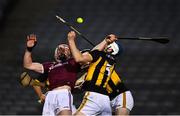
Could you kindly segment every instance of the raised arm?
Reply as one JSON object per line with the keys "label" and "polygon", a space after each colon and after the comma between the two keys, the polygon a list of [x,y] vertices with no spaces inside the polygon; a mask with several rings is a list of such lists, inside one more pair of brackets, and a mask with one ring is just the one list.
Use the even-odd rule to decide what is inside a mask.
{"label": "raised arm", "polygon": [[74,31],[70,31],[68,34],[68,38],[67,36],[68,40],[68,43],[72,54],[74,59],[75,59],[76,62],[80,63],[85,64],[92,61],[93,60],[91,55],[87,52],[86,52],[82,54],[78,48],[77,47],[75,41],[76,37],[76,33]]}
{"label": "raised arm", "polygon": [[35,92],[39,98],[40,102],[44,102],[45,101],[45,97],[47,96],[44,95],[40,86],[33,86],[33,88]]}
{"label": "raised arm", "polygon": [[[76,36],[75,32],[74,31],[70,31],[68,34],[68,40],[69,46],[71,50],[71,52],[76,62],[84,63],[91,62],[93,59],[91,55],[87,52],[86,52],[82,54],[77,47],[75,42]],[[103,51],[104,50],[106,46],[117,40],[117,37],[113,34],[108,35],[102,42],[101,42],[96,46],[93,48],[93,50],[98,49],[99,51]]]}
{"label": "raised arm", "polygon": [[36,35],[32,34],[28,36],[27,37],[27,47],[25,51],[23,62],[24,68],[26,68],[30,70],[37,71],[35,72],[43,73],[43,65],[39,63],[33,62],[32,59],[32,50],[35,46],[37,41]]}
{"label": "raised arm", "polygon": [[101,42],[92,49],[93,50],[98,49],[99,51],[103,51],[107,45],[108,45],[117,40],[117,37],[113,34],[108,35],[102,42]]}

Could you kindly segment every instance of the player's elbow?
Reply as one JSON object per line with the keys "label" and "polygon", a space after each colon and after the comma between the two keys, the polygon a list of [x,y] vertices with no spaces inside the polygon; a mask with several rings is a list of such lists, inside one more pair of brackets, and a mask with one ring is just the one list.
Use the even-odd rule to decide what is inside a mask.
{"label": "player's elbow", "polygon": [[83,62],[83,58],[79,57],[74,59],[76,60],[75,61],[78,63],[82,63]]}
{"label": "player's elbow", "polygon": [[24,65],[24,68],[29,69],[30,69],[30,66]]}
{"label": "player's elbow", "polygon": [[85,64],[91,61],[91,57],[90,56],[86,54],[81,54],[83,55],[77,55],[75,56],[74,54],[74,58],[77,63]]}
{"label": "player's elbow", "polygon": [[24,63],[24,65],[23,63],[24,68],[29,69],[31,69],[31,64]]}

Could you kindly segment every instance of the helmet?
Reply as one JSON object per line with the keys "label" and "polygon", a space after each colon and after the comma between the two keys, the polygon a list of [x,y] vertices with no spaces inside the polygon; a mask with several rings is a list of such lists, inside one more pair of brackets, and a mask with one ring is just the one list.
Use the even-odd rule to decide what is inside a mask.
{"label": "helmet", "polygon": [[63,62],[68,59],[70,58],[70,50],[68,45],[66,44],[61,44],[57,46],[55,50],[54,57],[57,62]]}
{"label": "helmet", "polygon": [[112,55],[116,56],[121,54],[123,50],[121,46],[120,42],[116,41],[117,42],[114,42],[110,44],[106,47],[106,52],[108,52]]}

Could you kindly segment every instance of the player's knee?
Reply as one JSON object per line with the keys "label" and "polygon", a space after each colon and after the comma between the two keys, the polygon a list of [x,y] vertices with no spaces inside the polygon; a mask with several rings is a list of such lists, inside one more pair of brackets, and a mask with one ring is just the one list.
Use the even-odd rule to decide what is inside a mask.
{"label": "player's knee", "polygon": [[70,110],[64,110],[60,112],[59,111],[58,115],[72,115],[72,111]]}
{"label": "player's knee", "polygon": [[77,111],[73,114],[76,116],[85,116],[85,114],[79,111]]}
{"label": "player's knee", "polygon": [[129,115],[130,111],[129,109],[125,108],[117,108],[115,112],[115,115]]}

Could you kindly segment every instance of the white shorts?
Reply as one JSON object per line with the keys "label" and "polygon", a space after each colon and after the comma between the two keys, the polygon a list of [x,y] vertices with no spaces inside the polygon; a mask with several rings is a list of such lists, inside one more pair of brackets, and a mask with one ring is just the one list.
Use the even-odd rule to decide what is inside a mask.
{"label": "white shorts", "polygon": [[86,92],[82,102],[77,111],[80,112],[81,112],[86,115],[112,115],[112,113],[110,104],[110,100],[108,96],[107,95],[99,94],[101,93],[91,92]]}
{"label": "white shorts", "polygon": [[49,91],[46,97],[43,109],[43,113],[41,114],[45,115],[49,115],[53,116],[56,115],[63,110],[71,110],[72,112],[73,102],[73,97],[71,93],[68,89],[57,89],[59,90],[55,90]]}
{"label": "white shorts", "polygon": [[117,96],[112,100],[111,101],[111,106],[113,111],[114,111],[119,108],[126,108],[130,111],[131,111],[134,105],[134,101],[132,95],[130,91],[125,91],[127,92],[122,93]]}

